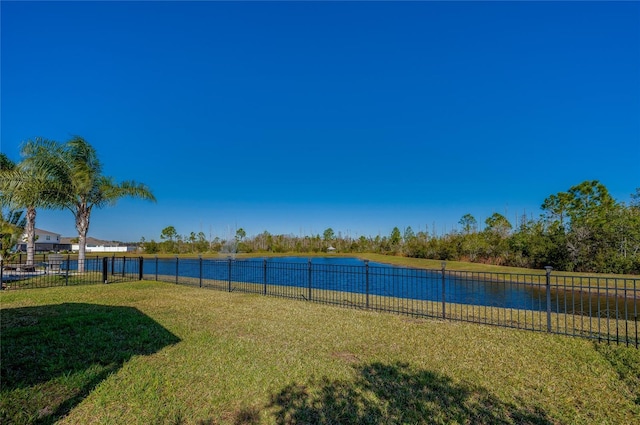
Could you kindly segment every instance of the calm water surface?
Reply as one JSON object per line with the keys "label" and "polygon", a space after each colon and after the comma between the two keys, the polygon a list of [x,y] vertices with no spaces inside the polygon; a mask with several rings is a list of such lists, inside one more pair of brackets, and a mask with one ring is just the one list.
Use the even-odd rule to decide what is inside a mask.
{"label": "calm water surface", "polygon": [[[518,281],[497,282],[488,278],[498,274],[462,274],[454,272],[445,272],[444,283],[441,270],[414,269],[373,262],[369,262],[367,268],[364,261],[356,258],[328,257],[271,257],[267,258],[238,259],[202,260],[202,267],[197,259],[171,259],[144,259],[144,275],[174,276],[198,278],[218,280],[262,284],[292,286],[319,290],[342,291],[419,300],[442,301],[443,291],[446,302],[483,306],[541,311],[547,311],[545,277],[534,276],[527,283],[513,275]],[[551,308],[552,312],[635,319],[640,311],[640,300],[598,296],[594,293],[571,291],[554,288],[551,292]],[[508,280],[510,275],[498,275]],[[132,268],[138,264],[130,263]]]}

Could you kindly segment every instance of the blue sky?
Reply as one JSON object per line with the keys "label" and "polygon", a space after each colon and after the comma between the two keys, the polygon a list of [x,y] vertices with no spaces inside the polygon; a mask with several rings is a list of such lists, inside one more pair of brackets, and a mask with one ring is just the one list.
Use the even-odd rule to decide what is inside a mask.
{"label": "blue sky", "polygon": [[[157,205],[132,199],[92,213],[90,236],[128,241],[156,238],[170,224],[181,234],[198,231],[223,237],[240,226],[250,235],[261,233],[321,234],[327,227],[351,236],[389,234],[393,227],[449,231],[468,212],[481,222],[496,211],[513,221],[524,212],[537,218],[543,198],[586,180],[599,179],[619,201],[626,201],[640,184],[640,2],[328,2],[0,2],[1,25],[1,151],[18,161],[20,142],[38,136],[61,141],[80,134],[96,147],[108,176],[147,183],[158,199]],[[40,211],[37,226],[69,236],[76,234],[70,211]]]}

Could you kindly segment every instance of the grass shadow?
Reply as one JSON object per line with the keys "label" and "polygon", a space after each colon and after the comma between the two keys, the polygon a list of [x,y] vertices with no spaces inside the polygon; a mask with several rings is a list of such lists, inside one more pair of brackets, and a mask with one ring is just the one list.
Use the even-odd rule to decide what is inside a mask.
{"label": "grass shadow", "polygon": [[388,364],[374,363],[358,367],[356,378],[352,381],[331,381],[324,379],[307,386],[293,384],[285,388],[272,398],[270,407],[275,409],[277,424],[381,424],[429,424],[452,423],[494,424],[553,424],[541,408],[529,406],[520,401],[518,406],[503,402],[484,388],[454,382],[449,378],[430,371],[414,370],[406,364]]}
{"label": "grass shadow", "polygon": [[2,385],[0,392],[0,422],[19,424],[51,424],[68,413],[89,394],[94,387],[135,355],[146,355],[154,353],[169,345],[177,343],[180,339],[153,320],[135,308],[77,303],[65,303],[56,305],[6,309],[0,309],[0,349],[1,357],[0,374]]}

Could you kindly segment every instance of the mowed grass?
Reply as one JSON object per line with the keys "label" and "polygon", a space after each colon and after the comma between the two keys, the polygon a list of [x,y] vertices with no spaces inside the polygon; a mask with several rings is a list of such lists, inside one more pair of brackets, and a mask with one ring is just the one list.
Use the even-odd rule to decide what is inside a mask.
{"label": "mowed grass", "polygon": [[472,324],[420,319],[248,294],[222,292],[155,282],[108,284],[1,292],[1,368],[0,423],[125,424],[168,424],[437,423],[536,424],[577,423],[608,424],[637,423],[640,418],[640,350],[596,344],[580,339]]}

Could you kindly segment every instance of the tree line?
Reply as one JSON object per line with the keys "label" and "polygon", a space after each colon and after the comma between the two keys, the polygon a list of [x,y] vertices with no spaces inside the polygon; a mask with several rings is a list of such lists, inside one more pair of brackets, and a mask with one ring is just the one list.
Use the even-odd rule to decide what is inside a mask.
{"label": "tree line", "polygon": [[459,221],[460,228],[441,235],[424,231],[415,232],[411,227],[393,229],[389,235],[352,238],[328,228],[321,235],[301,236],[283,234],[275,235],[265,231],[249,238],[241,227],[232,237],[207,239],[203,232],[180,235],[172,225],[162,230],[159,242],[142,240],[141,247],[148,253],[177,253],[234,252],[257,253],[263,252],[282,253],[322,253],[333,247],[339,253],[362,253],[369,252],[439,260],[476,262],[490,264],[534,268],[552,266],[555,270],[586,272],[640,274],[640,187],[630,198],[629,202],[617,202],[610,194],[606,187],[597,180],[590,180],[571,187],[566,191],[550,195],[543,201],[539,218],[523,216],[513,225],[503,214],[495,213],[485,220],[482,227],[473,215],[465,214]]}
{"label": "tree line", "polygon": [[83,137],[75,136],[65,143],[39,138],[25,142],[21,147],[21,161],[17,163],[13,161],[4,154],[0,154],[0,260],[10,256],[15,245],[20,242],[22,235],[26,234],[27,258],[27,265],[33,265],[35,248],[35,230],[37,209],[68,209],[72,213],[78,234],[79,247],[78,260],[78,270],[83,273],[86,248],[86,238],[88,233],[92,209],[114,204],[119,199],[125,197],[134,197],[156,201],[149,188],[143,184],[132,181],[116,182],[113,178],[102,174],[102,165],[94,148]]}

